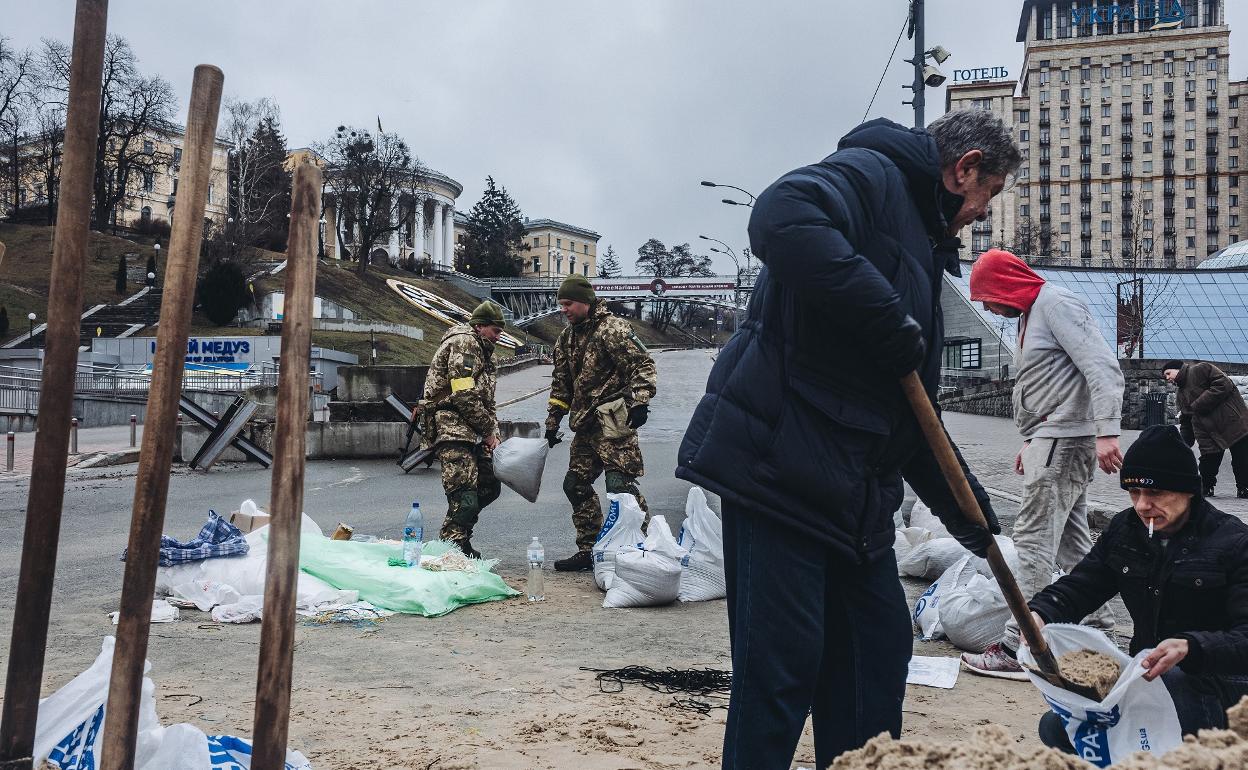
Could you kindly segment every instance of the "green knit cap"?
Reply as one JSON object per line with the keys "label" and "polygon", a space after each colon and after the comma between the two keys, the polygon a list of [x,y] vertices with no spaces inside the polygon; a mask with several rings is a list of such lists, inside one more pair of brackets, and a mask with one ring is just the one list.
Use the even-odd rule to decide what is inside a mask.
{"label": "green knit cap", "polygon": [[477,306],[473,311],[469,320],[469,325],[494,325],[501,328],[505,326],[505,321],[501,307],[491,301],[487,300]]}
{"label": "green knit cap", "polygon": [[575,275],[569,275],[561,284],[557,294],[557,299],[566,299],[591,305],[596,299],[596,295],[589,280],[585,276]]}

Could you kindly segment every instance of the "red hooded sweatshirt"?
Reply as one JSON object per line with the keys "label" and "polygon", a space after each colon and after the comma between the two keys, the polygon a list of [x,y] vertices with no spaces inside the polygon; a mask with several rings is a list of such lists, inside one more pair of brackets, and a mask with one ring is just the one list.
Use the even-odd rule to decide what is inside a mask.
{"label": "red hooded sweatshirt", "polygon": [[1017,309],[1025,313],[1029,311],[1045,281],[1020,258],[1010,252],[999,249],[991,249],[980,256],[973,266],[970,277],[970,297],[972,301],[998,303]]}

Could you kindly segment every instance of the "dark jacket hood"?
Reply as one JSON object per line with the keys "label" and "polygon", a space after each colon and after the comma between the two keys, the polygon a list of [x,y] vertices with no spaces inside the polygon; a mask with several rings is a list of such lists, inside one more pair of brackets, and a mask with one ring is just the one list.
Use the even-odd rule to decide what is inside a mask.
{"label": "dark jacket hood", "polygon": [[941,210],[940,199],[943,188],[939,152],[935,141],[926,130],[905,127],[883,117],[859,125],[843,137],[838,144],[838,149],[861,148],[881,153],[890,159],[907,178],[913,199],[919,208],[930,236],[937,242],[947,239],[947,219]]}

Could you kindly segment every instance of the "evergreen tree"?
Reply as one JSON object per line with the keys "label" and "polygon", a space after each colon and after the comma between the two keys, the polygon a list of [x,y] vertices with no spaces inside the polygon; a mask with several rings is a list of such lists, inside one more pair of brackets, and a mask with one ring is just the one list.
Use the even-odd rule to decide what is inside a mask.
{"label": "evergreen tree", "polygon": [[0,306],[0,338],[7,336],[9,330],[10,324],[7,311],[7,306]]}
{"label": "evergreen tree", "polygon": [[226,325],[234,319],[238,310],[248,303],[248,294],[245,276],[238,265],[229,261],[219,261],[211,266],[200,281],[198,289],[199,301],[209,319],[218,326]]}
{"label": "evergreen tree", "polygon": [[124,296],[127,290],[127,261],[124,253],[119,256],[119,261],[115,276],[115,288],[118,295]]}
{"label": "evergreen tree", "polygon": [[599,277],[604,278],[613,278],[618,277],[623,273],[613,246],[608,247],[603,258],[599,263]]}
{"label": "evergreen tree", "polygon": [[523,244],[524,226],[520,208],[503,187],[497,186],[492,177],[487,177],[487,186],[480,199],[473,207],[469,215],[466,238],[457,259],[458,268],[472,275],[482,277],[504,277],[521,275],[522,260],[519,253]]}
{"label": "evergreen tree", "polygon": [[235,165],[247,164],[251,173],[246,189],[238,190],[235,203],[241,215],[235,218],[243,225],[243,239],[252,245],[276,251],[284,251],[286,247],[290,207],[291,173],[285,166],[287,155],[286,141],[274,116],[269,116],[261,120],[242,151],[235,153]]}

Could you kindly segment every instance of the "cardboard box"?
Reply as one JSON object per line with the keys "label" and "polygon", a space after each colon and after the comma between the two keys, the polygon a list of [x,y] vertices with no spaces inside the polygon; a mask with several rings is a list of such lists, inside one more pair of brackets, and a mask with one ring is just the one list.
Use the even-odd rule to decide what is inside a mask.
{"label": "cardboard box", "polygon": [[244,533],[249,533],[259,528],[266,526],[270,523],[270,515],[263,513],[258,513],[254,515],[245,515],[236,511],[231,514],[230,519],[230,523],[237,527]]}

